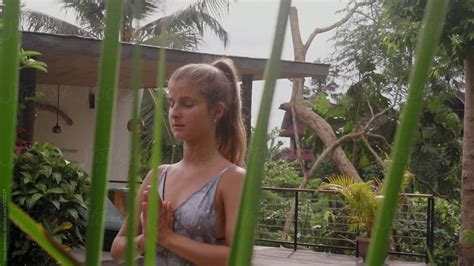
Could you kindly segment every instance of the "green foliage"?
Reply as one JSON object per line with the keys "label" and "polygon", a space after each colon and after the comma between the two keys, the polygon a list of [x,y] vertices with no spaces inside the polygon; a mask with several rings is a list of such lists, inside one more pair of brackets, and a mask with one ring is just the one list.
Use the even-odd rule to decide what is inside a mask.
{"label": "green foliage", "polygon": [[[357,182],[352,176],[337,175],[333,175],[319,186],[318,191],[325,190],[330,190],[342,196],[343,199],[347,204],[342,208],[348,211],[349,215],[347,219],[350,225],[349,230],[370,236],[371,236],[374,225],[378,207],[383,196],[384,185],[382,181],[376,177],[373,177],[365,182]],[[412,180],[413,177],[411,173],[407,171],[403,178],[402,191],[406,188]]]}
{"label": "green foliage", "polygon": [[[423,112],[415,139],[415,142],[411,157],[410,168],[417,177],[422,180],[438,192],[448,196],[452,199],[458,199],[460,195],[460,182],[459,178],[461,169],[462,140],[462,124],[458,116],[446,103],[441,96],[440,99],[431,98]],[[423,183],[415,186],[415,190],[425,193],[431,193]]]}
{"label": "green foliage", "polygon": [[369,254],[368,265],[377,265],[382,264],[387,251],[387,247],[390,231],[393,224],[401,190],[404,172],[407,166],[410,148],[412,147],[417,126],[424,106],[420,104],[423,100],[424,90],[428,82],[442,29],[447,9],[448,1],[445,1],[430,1],[427,6],[424,13],[422,25],[417,37],[416,56],[414,67],[410,70],[409,91],[406,103],[401,114],[400,124],[397,127],[397,131],[391,156],[392,161],[389,168],[385,181],[386,185],[384,196],[380,210],[377,214],[377,218],[374,233],[374,239],[369,249]]}
{"label": "green foliage", "polygon": [[459,248],[460,211],[460,202],[449,202],[443,199],[437,198],[435,201],[435,226],[434,231],[435,241],[435,245],[433,254],[434,260],[438,265],[457,265],[458,252]]}
{"label": "green foliage", "polygon": [[375,218],[380,201],[382,198],[382,192],[383,186],[381,181],[377,179],[373,179],[366,182],[356,182],[351,176],[334,176],[328,178],[327,181],[322,183],[318,190],[330,190],[340,194],[347,203],[347,204],[344,208],[349,212],[348,221],[351,225],[350,230],[365,234],[370,237],[375,222]]}
{"label": "green foliage", "polygon": [[[467,55],[472,54],[474,46],[474,0],[454,0],[450,1],[444,29],[441,38],[441,42],[449,57],[455,61],[455,63],[462,65],[462,61]],[[386,14],[389,19],[407,24],[418,23],[421,21],[422,14],[427,2],[426,0],[420,1],[412,1],[406,0],[402,1],[394,0],[387,0],[383,2]]]}
{"label": "green foliage", "polygon": [[474,230],[470,229],[471,230],[465,230],[464,233],[464,242],[471,244],[474,244]]}
{"label": "green foliage", "polygon": [[270,160],[265,162],[262,181],[262,185],[266,187],[274,187],[293,188],[297,187],[301,183],[301,179],[298,172],[295,170],[298,166],[297,163],[290,163],[286,161],[282,160]]}
{"label": "green foliage", "polygon": [[[269,160],[265,162],[264,167],[262,185],[265,187],[292,188],[298,188],[303,181],[302,177],[297,169],[299,169],[299,165],[296,161],[290,162],[283,160]],[[308,188],[315,188],[320,184],[320,179],[316,178],[312,178],[307,185]]]}
{"label": "green foliage", "polygon": [[[66,160],[59,148],[47,143],[34,143],[31,148],[23,153],[18,154],[15,160],[12,201],[20,207],[45,228],[59,244],[68,249],[82,246],[84,244],[83,235],[87,221],[79,213],[87,208],[86,199],[89,187],[89,177],[80,167],[77,162]],[[55,264],[51,257],[46,254],[39,246],[23,233],[16,226],[12,226],[9,261],[13,265],[30,265],[34,264],[43,265]]]}
{"label": "green foliage", "polygon": [[314,107],[317,111],[319,113],[324,115],[328,112],[331,105],[330,101],[327,98],[326,94],[322,93],[318,93],[314,98],[313,103]]}
{"label": "green foliage", "polygon": [[372,162],[363,168],[362,169],[362,176],[361,176],[363,180],[369,180],[373,178],[383,179],[385,174],[385,170],[384,167],[377,162]]}
{"label": "green foliage", "polygon": [[[168,118],[168,103],[164,100],[163,110],[160,112],[156,112],[156,107],[158,104],[157,93],[153,89],[148,89],[144,91],[141,105],[140,116],[143,120],[145,125],[144,130],[140,137],[141,145],[141,153],[140,151],[141,161],[139,175],[140,177],[144,178],[150,169],[150,161],[152,153],[152,147],[154,142],[153,135],[153,124],[155,120],[155,115],[161,115],[159,120],[163,129],[161,132],[161,153],[162,163],[167,164],[175,163],[181,160],[182,152],[183,150],[182,143],[175,140],[172,134]],[[166,93],[163,89],[161,93]]]}
{"label": "green foliage", "polygon": [[32,68],[43,72],[47,72],[47,67],[46,63],[33,59],[32,57],[41,55],[41,53],[34,51],[26,51],[22,49],[20,49],[19,59],[20,61],[20,69],[25,68]]}

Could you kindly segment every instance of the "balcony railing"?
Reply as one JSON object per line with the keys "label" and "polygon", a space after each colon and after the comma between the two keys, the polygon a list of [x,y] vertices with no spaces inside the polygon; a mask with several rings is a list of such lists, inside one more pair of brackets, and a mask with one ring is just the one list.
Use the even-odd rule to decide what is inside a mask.
{"label": "balcony railing", "polygon": [[[263,190],[260,211],[261,209],[256,239],[259,243],[272,243],[293,246],[294,250],[300,247],[305,247],[320,251],[328,251],[346,254],[354,254],[356,249],[355,237],[359,234],[351,228],[347,211],[344,207],[346,203],[337,195],[330,191],[318,191],[307,189],[270,188],[266,186]],[[410,194],[406,193],[401,195],[400,202],[392,231],[389,253],[400,257],[417,257],[428,262],[428,254],[432,254],[434,245],[434,196],[426,194]],[[285,223],[289,226],[287,236],[283,236]],[[287,221],[290,213],[293,217],[289,225]]]}

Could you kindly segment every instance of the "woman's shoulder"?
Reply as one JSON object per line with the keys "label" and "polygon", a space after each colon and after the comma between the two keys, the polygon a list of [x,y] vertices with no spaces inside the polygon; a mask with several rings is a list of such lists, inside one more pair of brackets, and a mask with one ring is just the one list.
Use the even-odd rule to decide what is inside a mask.
{"label": "woman's shoulder", "polygon": [[246,170],[244,168],[234,164],[231,164],[226,171],[226,173],[228,173],[232,175],[244,177],[245,176]]}
{"label": "woman's shoulder", "polygon": [[230,184],[228,185],[237,184],[243,182],[244,176],[245,178],[246,171],[245,169],[237,165],[233,164],[230,164],[226,169],[222,177],[223,180],[221,182],[223,181],[225,183]]}
{"label": "woman's shoulder", "polygon": [[[164,171],[168,171],[168,169],[173,165],[171,164],[163,164],[157,167],[157,176],[160,176]],[[150,169],[147,174],[144,180],[144,184],[145,183],[149,184],[152,177],[153,173],[153,171],[154,170]]]}

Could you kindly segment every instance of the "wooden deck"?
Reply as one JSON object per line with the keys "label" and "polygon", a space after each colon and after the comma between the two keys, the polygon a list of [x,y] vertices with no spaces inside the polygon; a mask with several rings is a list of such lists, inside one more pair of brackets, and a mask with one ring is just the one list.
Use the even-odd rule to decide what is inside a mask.
{"label": "wooden deck", "polygon": [[[302,250],[299,250],[295,252],[291,249],[268,247],[255,247],[252,264],[255,266],[285,266],[308,265],[316,266],[331,265],[339,265],[346,266],[363,265],[361,258],[356,258],[355,256],[341,255],[326,253]],[[385,265],[403,266],[427,265],[423,263],[387,260]]]}
{"label": "wooden deck", "polygon": [[[295,252],[291,249],[271,247],[265,247],[255,246],[252,264],[254,266],[285,266],[308,265],[316,266],[331,265],[351,266],[358,265],[363,265],[362,260],[353,256],[341,255],[303,250],[299,250]],[[423,263],[390,260],[387,260],[385,265],[396,266],[416,266],[427,265]],[[104,252],[102,258],[102,266],[110,266],[123,265],[114,262],[108,252]],[[84,261],[84,252],[76,250],[75,255],[80,261]],[[140,257],[137,264],[140,265],[144,265],[142,260]]]}

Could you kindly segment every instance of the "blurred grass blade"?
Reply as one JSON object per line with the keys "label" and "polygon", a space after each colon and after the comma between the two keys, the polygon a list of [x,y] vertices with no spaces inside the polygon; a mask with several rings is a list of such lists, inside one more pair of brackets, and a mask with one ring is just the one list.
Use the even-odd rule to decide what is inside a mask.
{"label": "blurred grass blade", "polygon": [[139,129],[138,125],[139,119],[139,111],[140,107],[139,102],[139,91],[141,84],[141,72],[142,68],[141,59],[141,47],[137,43],[134,47],[134,56],[132,70],[132,79],[133,99],[131,131],[132,131],[131,138],[131,154],[129,167],[128,180],[127,208],[128,212],[126,260],[126,265],[136,265],[136,245],[134,240],[137,233],[137,212],[140,211],[136,209],[136,198],[138,177],[139,161],[138,163],[139,149]]}
{"label": "blurred grass blade", "polygon": [[255,227],[259,210],[259,203],[262,172],[267,150],[267,131],[269,118],[277,75],[280,73],[280,61],[291,2],[290,0],[282,0],[280,4],[274,40],[271,55],[266,67],[264,74],[265,83],[263,95],[255,132],[252,137],[249,155],[247,159],[248,164],[246,178],[241,196],[240,207],[236,224],[230,257],[229,260],[229,265],[235,266],[246,265],[251,265],[254,239]]}
{"label": "blurred grass blade", "polygon": [[393,152],[391,157],[393,160],[386,178],[384,190],[384,197],[381,207],[378,212],[373,240],[370,246],[368,261],[368,265],[383,265],[387,248],[387,244],[397,205],[404,172],[406,166],[413,141],[413,137],[417,128],[423,105],[424,88],[427,82],[432,66],[433,58],[438,46],[439,37],[442,29],[448,4],[448,0],[430,0],[427,4],[421,28],[418,37],[418,41],[416,49],[416,57],[414,67],[410,77],[409,90],[407,101],[401,116],[401,120],[397,130]]}
{"label": "blurred grass blade", "polygon": [[89,213],[88,220],[86,261],[86,265],[90,266],[99,265],[103,241],[104,221],[104,209],[106,193],[106,188],[109,163],[109,157],[111,138],[111,130],[113,122],[113,116],[115,104],[117,79],[120,51],[119,35],[122,23],[123,9],[123,5],[121,0],[115,1],[106,1],[106,16],[105,37],[102,45],[102,55],[100,69],[98,102],[92,171]]}
{"label": "blurred grass blade", "polygon": [[41,224],[36,222],[26,213],[20,208],[11,202],[9,203],[10,213],[10,218],[14,224],[15,224],[24,232],[44,250],[62,265],[80,265],[80,263],[65,250],[51,237]]}
{"label": "blurred grass blade", "polygon": [[[136,265],[136,245],[134,240],[137,233],[137,223],[136,196],[139,166],[138,158],[139,154],[139,131],[138,125],[139,119],[139,111],[140,107],[139,100],[139,91],[142,80],[141,72],[142,68],[141,55],[141,48],[134,33],[134,47],[132,73],[132,82],[133,98],[131,132],[131,152],[128,176],[128,183],[127,206],[128,214],[126,256],[125,264],[131,266]],[[138,17],[139,12],[141,12],[143,7],[142,2],[138,1],[134,3],[134,17]]]}
{"label": "blurred grass blade", "polygon": [[2,144],[0,147],[0,236],[0,265],[7,265],[8,234],[9,230],[8,225],[8,203],[11,197],[12,178],[13,168],[13,151],[16,134],[16,123],[18,103],[18,86],[19,64],[18,58],[19,50],[20,35],[18,30],[19,26],[20,5],[19,0],[4,0],[5,8],[3,16],[4,22],[1,29],[0,50],[0,140]]}
{"label": "blurred grass blade", "polygon": [[164,47],[162,42],[160,49],[158,66],[157,93],[157,105],[155,105],[153,136],[153,141],[151,165],[152,172],[151,189],[149,196],[148,218],[146,226],[147,230],[147,234],[145,246],[145,265],[156,265],[156,240],[158,224],[158,217],[159,209],[158,200],[159,200],[157,176],[157,170],[162,161],[161,150],[162,142],[161,138],[162,134],[162,123],[161,119],[164,106],[164,83],[166,71],[165,67],[166,65],[166,56]]}

